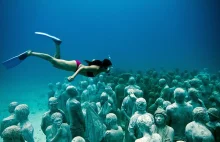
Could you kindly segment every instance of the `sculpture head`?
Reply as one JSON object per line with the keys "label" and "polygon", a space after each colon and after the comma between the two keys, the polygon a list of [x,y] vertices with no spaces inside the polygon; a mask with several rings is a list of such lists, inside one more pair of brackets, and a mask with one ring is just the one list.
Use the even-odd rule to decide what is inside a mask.
{"label": "sculpture head", "polygon": [[124,79],[123,78],[119,78],[118,83],[119,84],[124,84]]}
{"label": "sculpture head", "polygon": [[185,96],[186,94],[184,89],[180,88],[176,88],[174,91],[174,96],[176,103],[183,103],[185,100]]}
{"label": "sculpture head", "polygon": [[52,90],[54,89],[54,85],[51,83],[49,83],[48,86],[49,89]]}
{"label": "sculpture head", "polygon": [[77,136],[73,138],[72,142],[87,142],[83,139],[85,138],[79,137],[81,136]]}
{"label": "sculpture head", "polygon": [[58,128],[60,127],[63,122],[63,117],[61,113],[57,112],[55,114],[54,112],[51,116],[52,125]]}
{"label": "sculpture head", "polygon": [[199,91],[197,89],[193,88],[189,88],[188,90],[188,94],[191,99],[194,100],[198,100],[199,95]]}
{"label": "sculpture head", "polygon": [[94,82],[93,78],[89,77],[88,80],[88,81],[91,86]]}
{"label": "sculpture head", "polygon": [[103,82],[102,81],[104,80],[104,76],[103,75],[99,75],[99,81]]}
{"label": "sculpture head", "polygon": [[77,88],[74,86],[71,85],[66,88],[66,93],[71,97],[76,97],[78,94]]}
{"label": "sculpture head", "polygon": [[132,76],[131,76],[128,81],[128,84],[131,85],[135,85],[136,83],[136,81],[134,77]]}
{"label": "sculpture head", "polygon": [[103,92],[100,97],[100,103],[103,104],[108,101],[108,96],[106,92]]}
{"label": "sculpture head", "polygon": [[58,101],[56,97],[50,97],[49,100],[50,111],[54,111],[58,110]]}
{"label": "sculpture head", "polygon": [[56,84],[56,88],[59,90],[62,89],[62,85],[61,82],[57,82]]}
{"label": "sculpture head", "polygon": [[30,114],[29,107],[25,104],[21,104],[17,106],[16,105],[15,111],[15,115],[16,119],[20,122],[28,119],[29,112]]}
{"label": "sculpture head", "polygon": [[11,102],[8,106],[8,112],[10,113],[14,113],[14,111],[17,105],[18,106],[19,105],[18,102]]}
{"label": "sculpture head", "polygon": [[161,108],[159,108],[155,111],[154,116],[156,126],[157,125],[166,125],[166,121],[167,115],[165,110]]}
{"label": "sculpture head", "polygon": [[196,107],[193,111],[193,118],[195,122],[200,122],[204,124],[208,122],[209,122],[209,116],[205,108],[201,107]]}
{"label": "sculpture head", "polygon": [[136,101],[136,105],[137,111],[146,111],[147,104],[145,99],[143,98],[138,98]]}
{"label": "sculpture head", "polygon": [[164,100],[163,98],[157,98],[157,101],[156,99],[155,103],[157,106],[161,106],[162,108]]}
{"label": "sculpture head", "polygon": [[163,78],[162,77],[159,81],[159,85],[160,87],[164,87],[166,84],[166,80]]}
{"label": "sculpture head", "polygon": [[178,85],[178,81],[175,79],[173,80],[172,81],[171,86],[174,87],[176,87]]}
{"label": "sculpture head", "polygon": [[107,129],[111,129],[112,126],[117,125],[117,117],[114,113],[110,113],[106,115],[105,123],[107,128]]}
{"label": "sculpture head", "polygon": [[105,91],[107,94],[111,94],[113,91],[111,87],[112,86],[107,86],[105,87]]}
{"label": "sculpture head", "polygon": [[219,113],[218,109],[214,108],[209,108],[208,111],[209,116],[210,120],[211,121],[215,121],[220,119],[219,114]]}
{"label": "sculpture head", "polygon": [[81,81],[81,87],[83,90],[87,88],[88,86],[88,82],[86,81]]}
{"label": "sculpture head", "polygon": [[24,141],[22,135],[21,130],[19,126],[13,125],[14,126],[7,127],[2,133],[3,142],[22,142]]}
{"label": "sculpture head", "polygon": [[208,76],[204,75],[203,77],[202,75],[202,81],[204,85],[210,84],[209,83],[210,81]]}

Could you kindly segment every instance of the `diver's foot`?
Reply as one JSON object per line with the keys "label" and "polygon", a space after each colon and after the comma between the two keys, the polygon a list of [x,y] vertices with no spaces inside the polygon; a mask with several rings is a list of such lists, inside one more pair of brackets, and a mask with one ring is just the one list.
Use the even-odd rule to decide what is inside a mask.
{"label": "diver's foot", "polygon": [[30,56],[32,52],[32,50],[28,50],[26,51],[28,56]]}
{"label": "diver's foot", "polygon": [[54,36],[50,35],[46,33],[39,32],[35,32],[35,34],[46,36],[52,39],[56,45],[60,45],[62,42],[60,39]]}
{"label": "diver's foot", "polygon": [[52,37],[52,41],[53,40],[55,44],[59,46],[62,42],[59,38],[59,40],[57,39],[53,39]]}
{"label": "diver's foot", "polygon": [[29,55],[30,56],[32,51],[30,50],[28,50],[23,53],[19,55],[19,59],[22,60],[26,59]]}
{"label": "diver's foot", "polygon": [[54,54],[54,58],[59,59],[61,59],[61,56],[56,54],[55,56]]}

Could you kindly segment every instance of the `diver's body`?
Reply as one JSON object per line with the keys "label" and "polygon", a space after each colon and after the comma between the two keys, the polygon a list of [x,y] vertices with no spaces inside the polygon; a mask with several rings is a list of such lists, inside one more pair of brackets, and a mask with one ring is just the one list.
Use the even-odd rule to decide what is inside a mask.
{"label": "diver's body", "polygon": [[36,32],[36,34],[38,34],[46,36],[52,39],[56,45],[56,52],[54,57],[44,53],[34,52],[33,52],[30,50],[29,50],[22,54],[18,56],[20,60],[23,60],[29,56],[33,56],[41,58],[48,61],[55,67],[63,70],[76,72],[73,75],[68,77],[68,81],[72,81],[78,74],[89,77],[94,77],[102,72],[108,72],[109,70],[109,68],[112,64],[110,60],[109,59],[105,59],[102,61],[98,60],[88,61],[87,60],[85,61],[89,64],[88,65],[84,65],[78,60],[72,60],[68,61],[66,60],[60,59],[60,45],[62,42],[61,40],[55,37],[44,33]]}

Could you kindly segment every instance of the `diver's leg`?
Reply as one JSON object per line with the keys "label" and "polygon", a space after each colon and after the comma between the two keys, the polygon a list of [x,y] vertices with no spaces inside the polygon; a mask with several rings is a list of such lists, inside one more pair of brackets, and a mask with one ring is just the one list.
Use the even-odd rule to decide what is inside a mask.
{"label": "diver's leg", "polygon": [[56,58],[44,53],[35,52],[31,52],[30,51],[29,56],[33,56],[41,58],[48,61],[52,64],[53,64],[54,67],[64,70],[71,71],[75,71],[77,67],[76,61],[75,60],[69,61],[64,60],[60,59],[56,59]]}
{"label": "diver's leg", "polygon": [[60,55],[60,46],[62,42],[62,40],[54,36],[50,35],[46,33],[40,32],[35,32],[35,34],[40,35],[46,36],[47,37],[51,39],[52,39],[55,44],[56,48],[56,52],[54,56],[55,58],[60,59],[61,58]]}
{"label": "diver's leg", "polygon": [[55,58],[49,55],[44,53],[35,52],[31,52],[30,51],[29,56],[35,56],[43,59],[48,61],[52,63],[54,59]]}
{"label": "diver's leg", "polygon": [[60,59],[61,58],[60,53],[60,45],[58,44],[56,44],[56,52],[54,56],[56,59]]}

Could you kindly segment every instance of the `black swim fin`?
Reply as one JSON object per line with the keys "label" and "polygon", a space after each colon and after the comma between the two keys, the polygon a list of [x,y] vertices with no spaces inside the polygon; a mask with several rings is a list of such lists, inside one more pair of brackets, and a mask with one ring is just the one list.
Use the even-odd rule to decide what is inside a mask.
{"label": "black swim fin", "polygon": [[4,68],[8,69],[12,68],[18,65],[24,60],[28,57],[30,50],[26,51],[18,55],[7,60],[1,63],[6,67]]}

